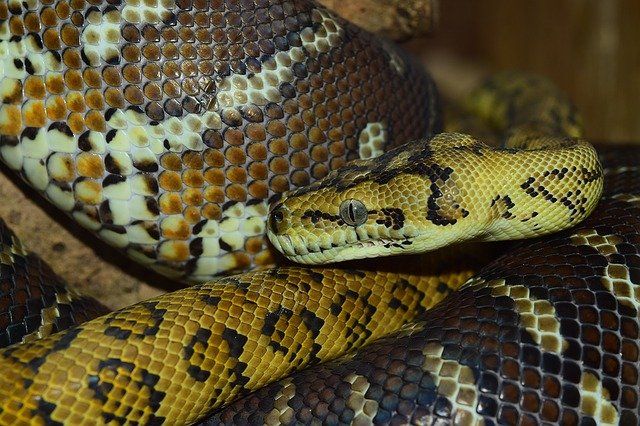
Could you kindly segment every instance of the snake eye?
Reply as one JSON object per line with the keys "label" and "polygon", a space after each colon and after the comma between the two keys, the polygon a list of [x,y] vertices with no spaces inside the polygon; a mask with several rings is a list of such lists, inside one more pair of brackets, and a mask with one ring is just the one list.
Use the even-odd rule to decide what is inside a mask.
{"label": "snake eye", "polygon": [[282,222],[284,218],[284,214],[283,214],[282,210],[276,209],[278,210],[273,211],[272,216],[273,220],[278,223]]}
{"label": "snake eye", "polygon": [[281,207],[277,207],[270,213],[270,217],[268,223],[272,231],[275,235],[279,233],[279,226],[284,220],[285,216],[283,211]]}
{"label": "snake eye", "polygon": [[361,201],[353,199],[349,199],[342,202],[339,209],[339,213],[342,220],[347,224],[353,226],[357,226],[365,223],[368,217],[368,211],[365,205]]}

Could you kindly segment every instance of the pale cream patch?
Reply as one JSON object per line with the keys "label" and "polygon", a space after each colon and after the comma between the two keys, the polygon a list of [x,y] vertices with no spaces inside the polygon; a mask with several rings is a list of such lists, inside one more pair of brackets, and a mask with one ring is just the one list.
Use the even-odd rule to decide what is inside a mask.
{"label": "pale cream patch", "polygon": [[96,205],[102,203],[102,186],[99,181],[91,179],[84,180],[78,180],[75,185],[75,192],[76,200],[82,203],[92,205]]}
{"label": "pale cream patch", "polygon": [[120,28],[122,23],[119,10],[113,10],[102,17],[100,12],[92,13],[88,21],[91,22],[82,29],[81,40],[82,50],[86,57],[92,65],[97,66],[103,61],[111,63],[117,58],[121,59],[120,52]]}
{"label": "pale cream patch", "polygon": [[609,392],[602,385],[602,383],[594,374],[587,371],[583,371],[579,387],[581,399],[580,404],[580,411],[585,415],[593,418],[597,424],[608,425],[617,425],[619,421],[619,413],[611,402]]}
{"label": "pale cream patch", "polygon": [[98,234],[104,241],[113,246],[119,248],[125,248],[129,243],[129,241],[126,233],[120,233],[113,231],[109,229],[101,229]]}
{"label": "pale cream patch", "polygon": [[262,71],[249,76],[235,75],[223,79],[217,87],[216,102],[207,108],[212,109],[236,108],[248,104],[263,106],[270,102],[282,102],[284,98],[280,92],[279,88],[281,84],[292,82],[294,78],[292,67],[293,62],[298,62],[303,60],[305,56],[300,48],[295,47],[286,52],[280,52],[262,64]]}
{"label": "pale cream patch", "polygon": [[239,232],[232,232],[224,235],[220,237],[220,242],[226,245],[226,250],[231,251],[242,250],[244,243],[244,236]]}
{"label": "pale cream patch", "polygon": [[45,128],[40,128],[37,132],[35,139],[30,139],[26,137],[22,137],[21,142],[22,148],[24,152],[24,156],[28,158],[39,159],[44,159],[48,156],[50,152],[47,137],[47,132]]}
{"label": "pale cream patch", "polygon": [[138,195],[133,195],[129,201],[130,212],[132,219],[143,220],[154,220],[158,218],[158,214],[155,212],[150,210],[147,201],[146,197]]}
{"label": "pale cream patch", "polygon": [[602,236],[592,229],[588,229],[584,230],[581,230],[571,236],[570,238],[573,244],[577,246],[582,245],[587,245],[592,247],[598,251],[601,255],[606,256],[617,253],[615,245],[624,242],[622,238],[616,235],[608,235]]}
{"label": "pale cream patch", "polygon": [[263,202],[247,206],[241,203],[237,203],[224,210],[220,221],[208,220],[194,237],[202,238],[202,253],[196,263],[192,278],[197,279],[206,279],[211,276],[236,267],[237,261],[233,254],[228,252],[220,247],[222,241],[233,250],[243,250],[245,239],[263,234],[268,211],[268,206],[265,200]]}
{"label": "pale cream patch", "polygon": [[302,47],[293,47],[287,51],[277,53],[274,57],[264,62],[261,71],[250,76],[236,75],[225,78],[217,85],[215,100],[206,100],[208,110],[222,110],[226,108],[235,108],[249,104],[263,106],[270,102],[282,102],[284,98],[279,89],[280,85],[294,81],[292,65],[297,62],[303,62],[309,57],[315,57],[319,54],[327,52],[339,43],[344,30],[339,26],[331,13],[326,10],[315,9],[314,13],[313,22],[320,22],[315,31],[310,27],[302,30],[300,34],[302,42]]}
{"label": "pale cream patch", "polygon": [[133,162],[131,156],[129,152],[119,151],[111,151],[109,154],[111,158],[111,162],[117,167],[118,174],[122,176],[127,176],[133,174]]}
{"label": "pale cream patch", "polygon": [[368,123],[364,129],[360,132],[359,139],[359,155],[361,159],[368,159],[377,157],[384,153],[384,148],[387,142],[387,137],[388,139],[386,124],[382,122],[375,122],[371,123]]}
{"label": "pale cream patch", "polygon": [[315,33],[312,28],[305,28],[299,33],[302,40],[302,45],[311,57],[315,57],[320,53],[326,53],[333,47],[339,44],[344,31],[339,25],[331,12],[325,9],[314,9],[312,13],[312,20],[315,22],[321,20],[321,24],[317,26]]}
{"label": "pale cream patch", "polygon": [[49,156],[47,162],[48,174],[53,179],[60,182],[71,182],[75,179],[76,175],[75,167],[73,157],[69,154],[55,152]]}
{"label": "pale cream patch", "polygon": [[121,151],[127,151],[131,148],[130,143],[131,140],[128,134],[125,130],[116,130],[113,134],[109,136],[110,138],[108,141],[108,146],[110,150]]}
{"label": "pale cream patch", "polygon": [[178,262],[186,260],[188,256],[188,247],[186,241],[176,240],[165,240],[159,244],[158,249],[158,255],[160,259],[172,262]]}
{"label": "pale cream patch", "polygon": [[[632,282],[628,267],[625,265],[609,263],[604,270],[605,275],[601,278],[601,282],[605,288],[613,293],[618,301],[622,304],[640,310],[640,288]],[[601,236],[594,230],[583,230],[571,236],[571,241],[576,245],[588,245],[594,248],[602,255],[608,258],[613,254],[617,254],[616,244],[622,243],[623,239],[616,235],[609,235]],[[640,201],[640,197],[624,194],[616,198],[629,202],[635,203]]]}
{"label": "pale cream patch", "polygon": [[101,225],[99,222],[97,222],[95,217],[90,215],[83,211],[72,211],[71,215],[80,225],[92,231],[96,232],[100,229]]}
{"label": "pale cream patch", "polygon": [[36,189],[40,191],[44,191],[48,184],[50,179],[48,175],[47,169],[44,163],[40,160],[28,158],[25,158],[23,162],[22,168],[27,181]]}
{"label": "pale cream patch", "polygon": [[423,365],[423,369],[430,372],[436,386],[438,394],[446,397],[450,402],[452,406],[452,419],[455,424],[474,425],[480,425],[484,424],[484,419],[476,412],[476,408],[478,401],[478,391],[475,382],[475,377],[473,371],[467,366],[462,365],[453,360],[443,360],[442,355],[444,347],[436,343],[428,343],[423,350],[425,357]]}
{"label": "pale cream patch", "polygon": [[125,21],[132,23],[139,23],[158,24],[174,15],[171,11],[175,8],[175,1],[171,0],[127,0],[122,13]]}
{"label": "pale cream patch", "polygon": [[54,183],[50,183],[44,192],[48,199],[55,205],[62,210],[68,212],[74,207],[75,203],[74,195],[70,188],[64,189]]}
{"label": "pale cream patch", "polygon": [[291,377],[281,381],[283,388],[275,397],[274,408],[264,416],[264,423],[267,425],[275,425],[288,424],[294,422],[296,414],[292,408],[288,406],[288,402],[296,395],[296,388]]}
{"label": "pale cream patch", "polygon": [[261,217],[253,216],[255,217],[249,217],[242,221],[239,228],[241,234],[245,236],[254,236],[263,235],[265,231],[265,220]]}
{"label": "pale cream patch", "polygon": [[126,227],[127,235],[128,239],[130,243],[146,245],[146,244],[155,245],[158,241],[150,235],[143,221],[134,225],[130,224]]}
{"label": "pale cream patch", "polygon": [[157,163],[157,156],[147,147],[140,148],[138,147],[132,147],[131,152],[130,150],[132,161],[137,164],[152,164]]}
{"label": "pale cream patch", "polygon": [[[20,104],[22,101],[22,92],[23,88],[22,85],[21,80],[13,78],[3,77],[0,81],[0,100],[2,100],[2,103],[11,103]],[[14,96],[18,93],[19,97]]]}
{"label": "pale cream patch", "polygon": [[354,416],[352,420],[352,425],[365,425],[372,424],[378,409],[378,402],[374,400],[366,398],[366,393],[371,384],[366,377],[355,374],[350,374],[344,379],[351,384],[350,389],[351,392],[345,402],[346,407],[350,408],[354,412]]}
{"label": "pale cream patch", "polygon": [[24,159],[21,147],[20,145],[13,146],[11,145],[5,145],[0,147],[0,155],[4,161],[11,169],[16,170],[20,170],[23,165]]}
{"label": "pale cream patch", "polygon": [[129,200],[133,193],[129,179],[123,181],[105,186],[103,189],[104,197],[109,200],[111,204]]}
{"label": "pale cream patch", "polygon": [[604,287],[613,293],[619,302],[624,305],[632,307],[639,311],[640,311],[640,288],[632,282],[627,265],[612,264],[608,264],[605,270],[605,275],[601,280]]}
{"label": "pale cream patch", "polygon": [[559,353],[567,346],[567,343],[560,333],[560,323],[556,316],[555,309],[549,301],[545,300],[536,300],[531,296],[528,288],[520,285],[512,286],[508,286],[504,284],[504,280],[498,280],[488,284],[492,287],[492,296],[496,297],[501,296],[507,296],[514,300],[516,310],[519,315],[519,320],[520,326],[524,327],[535,342],[546,352]]}
{"label": "pale cream patch", "polygon": [[157,192],[155,189],[149,186],[145,173],[139,173],[132,176],[126,181],[130,183],[130,189],[135,193],[140,195],[151,196],[155,196]]}

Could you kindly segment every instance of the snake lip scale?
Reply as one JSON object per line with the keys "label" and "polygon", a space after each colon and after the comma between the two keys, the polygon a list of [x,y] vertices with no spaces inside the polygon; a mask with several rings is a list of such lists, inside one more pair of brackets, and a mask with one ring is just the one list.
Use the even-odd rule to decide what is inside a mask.
{"label": "snake lip scale", "polygon": [[[297,263],[302,263],[317,264],[342,261],[349,258],[348,252],[341,255],[336,255],[335,248],[330,242],[324,246],[318,243],[301,244],[301,241],[297,241],[295,236],[284,235],[280,238],[273,238],[272,243],[277,250],[282,252],[286,255],[293,261]],[[354,242],[350,249],[358,253],[364,258],[377,256],[380,251],[376,248],[380,246],[388,250],[390,254],[399,254],[403,253],[405,247],[413,243],[407,236],[401,239],[381,238],[373,239],[366,235],[366,239]]]}

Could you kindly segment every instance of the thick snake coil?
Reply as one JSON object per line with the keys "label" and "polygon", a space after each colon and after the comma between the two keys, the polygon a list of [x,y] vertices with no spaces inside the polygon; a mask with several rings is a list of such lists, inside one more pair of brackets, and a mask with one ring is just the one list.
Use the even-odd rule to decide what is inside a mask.
{"label": "thick snake coil", "polygon": [[[322,252],[324,261],[383,253],[364,250],[420,251],[470,238],[489,240],[540,235],[577,224],[592,211],[602,190],[602,173],[592,148],[580,139],[570,104],[542,81],[505,75],[490,81],[468,107],[506,135],[511,149],[496,152],[469,137],[449,133],[384,154],[377,162],[358,161],[317,181],[350,159],[374,157],[406,140],[427,136],[438,130],[437,98],[430,80],[393,48],[307,1],[76,1],[38,2],[0,2],[0,157],[57,206],[110,243],[165,274],[195,280],[273,262],[263,238],[268,201],[280,200],[272,214],[271,233],[326,231],[288,249],[276,236],[272,240],[290,256]],[[526,245],[493,262],[460,291],[452,293],[471,273],[438,266],[420,274],[349,269],[281,267],[248,273],[185,289],[108,314],[46,337],[105,310],[98,302],[72,294],[4,228],[2,232],[0,314],[4,342],[24,341],[0,351],[0,423],[194,423],[235,399],[302,368],[357,351],[340,360],[296,374],[215,414],[209,422],[289,423],[491,421],[637,422],[638,322],[636,290],[640,225],[634,220],[640,182],[628,155],[609,163],[610,188],[604,206],[583,227],[546,241]],[[334,251],[355,240],[351,252],[338,256]],[[335,222],[343,230],[359,227],[354,236],[326,225]],[[307,202],[301,214],[286,203]],[[384,191],[371,205],[371,189]],[[423,206],[414,216],[412,205]]]}
{"label": "thick snake coil", "polygon": [[431,80],[397,50],[307,0],[53,0],[1,0],[0,5],[0,158],[61,210],[134,259],[172,277],[201,282],[220,274],[274,263],[263,235],[269,199],[287,190],[302,187],[355,158],[380,153],[387,146],[430,135],[436,128],[436,98]]}
{"label": "thick snake coil", "polygon": [[212,417],[207,424],[371,424],[544,424],[583,425],[609,424],[636,425],[640,420],[640,393],[638,385],[640,365],[640,150],[636,147],[621,148],[605,144],[601,157],[605,172],[605,195],[593,214],[579,226],[563,233],[519,245],[481,270],[475,277],[441,303],[398,331],[342,359],[311,368],[265,388],[233,404]]}

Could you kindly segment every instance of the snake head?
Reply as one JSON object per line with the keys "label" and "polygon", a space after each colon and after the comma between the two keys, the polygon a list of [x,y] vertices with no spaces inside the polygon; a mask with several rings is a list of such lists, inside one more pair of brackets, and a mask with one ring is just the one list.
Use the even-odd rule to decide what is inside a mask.
{"label": "snake head", "polygon": [[290,192],[272,206],[267,233],[274,246],[291,260],[301,263],[315,264],[389,255],[419,253],[437,249],[453,243],[471,240],[492,241],[521,238],[531,238],[558,231],[577,224],[592,212],[602,192],[602,170],[594,149],[584,141],[562,138],[534,138],[526,143],[531,149],[495,149],[480,143],[469,136],[453,133],[443,133],[427,141],[417,141],[399,147],[373,159],[354,161],[308,186]]}
{"label": "snake head", "polygon": [[393,150],[375,159],[353,161],[309,186],[289,192],[271,206],[266,233],[275,247],[291,260],[299,263],[316,264],[363,258],[422,252],[438,248],[455,240],[457,230],[463,231],[464,224],[452,232],[446,228],[464,219],[468,212],[462,207],[453,169],[439,164],[434,159],[427,143],[419,143]]}

